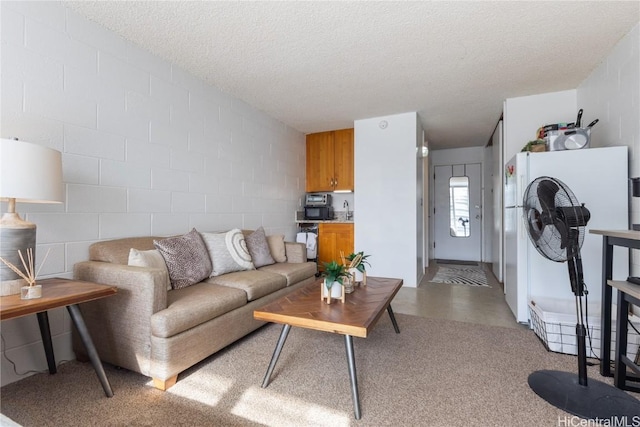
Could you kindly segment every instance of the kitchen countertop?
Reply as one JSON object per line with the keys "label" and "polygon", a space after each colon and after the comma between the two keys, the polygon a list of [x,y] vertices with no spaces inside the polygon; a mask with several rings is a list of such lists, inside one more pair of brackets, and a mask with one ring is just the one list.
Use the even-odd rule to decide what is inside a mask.
{"label": "kitchen countertop", "polygon": [[302,220],[296,219],[296,223],[316,224],[321,223],[339,223],[352,224],[355,222],[352,220],[337,219],[329,220]]}
{"label": "kitchen countertop", "polygon": [[347,220],[345,211],[334,211],[335,219],[327,220],[308,220],[304,219],[304,211],[295,211],[295,223],[299,224],[303,223],[308,224],[331,223],[337,223],[354,224],[353,215],[351,219]]}

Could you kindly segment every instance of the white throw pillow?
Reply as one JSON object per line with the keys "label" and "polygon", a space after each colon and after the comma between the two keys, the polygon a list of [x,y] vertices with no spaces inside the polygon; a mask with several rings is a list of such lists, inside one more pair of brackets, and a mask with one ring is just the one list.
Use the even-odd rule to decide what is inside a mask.
{"label": "white throw pillow", "polygon": [[127,264],[130,266],[158,268],[164,269],[167,273],[167,291],[172,289],[166,264],[164,258],[157,249],[142,251],[131,247]]}
{"label": "white throw pillow", "polygon": [[213,269],[210,277],[213,277],[232,272],[255,269],[251,256],[248,250],[244,236],[240,229],[233,229],[225,233],[209,233],[205,232],[201,233],[211,259]]}

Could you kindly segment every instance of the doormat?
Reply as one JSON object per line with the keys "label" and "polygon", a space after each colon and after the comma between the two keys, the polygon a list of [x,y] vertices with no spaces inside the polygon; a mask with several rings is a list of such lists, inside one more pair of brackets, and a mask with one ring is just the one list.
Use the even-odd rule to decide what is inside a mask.
{"label": "doormat", "polygon": [[481,267],[468,266],[458,265],[460,266],[451,265],[447,266],[439,266],[435,276],[429,281],[436,283],[456,284],[479,287],[491,287],[488,283],[486,275],[484,271]]}
{"label": "doormat", "polygon": [[436,263],[439,264],[448,264],[463,265],[467,265],[478,266],[478,263],[474,261],[466,261],[452,260],[436,259]]}

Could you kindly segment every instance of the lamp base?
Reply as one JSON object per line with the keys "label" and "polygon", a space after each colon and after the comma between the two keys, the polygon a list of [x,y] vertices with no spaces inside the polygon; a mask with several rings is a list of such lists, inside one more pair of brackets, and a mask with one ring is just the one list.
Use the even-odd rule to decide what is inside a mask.
{"label": "lamp base", "polygon": [[[542,370],[531,373],[528,378],[529,385],[535,393],[549,403],[572,414],[588,420],[598,420],[602,422],[607,419],[612,425],[630,425],[640,412],[640,401],[621,390],[603,382],[588,378],[588,386],[580,385],[578,375],[560,371]],[[621,424],[622,420],[627,422]]]}
{"label": "lamp base", "polygon": [[[21,220],[17,214],[13,213],[5,213],[0,221],[0,241],[3,245],[0,245],[0,257],[17,267],[22,271],[25,272],[22,261],[19,255],[18,251],[20,251],[26,262],[27,249],[32,249],[35,261],[36,243],[36,224]],[[13,271],[4,263],[0,263],[0,281],[2,282],[20,279],[20,276]]]}
{"label": "lamp base", "polygon": [[28,221],[23,220],[18,213],[14,212],[5,212],[0,219],[0,228],[17,229],[27,229],[36,228],[35,224]]}

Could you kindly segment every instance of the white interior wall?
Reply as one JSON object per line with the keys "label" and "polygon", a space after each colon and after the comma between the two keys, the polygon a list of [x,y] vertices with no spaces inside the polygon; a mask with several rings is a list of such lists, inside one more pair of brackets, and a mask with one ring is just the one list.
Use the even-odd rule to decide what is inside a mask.
{"label": "white interior wall", "polygon": [[537,129],[544,125],[562,122],[575,122],[578,110],[577,106],[576,89],[520,97],[505,99],[503,110],[504,117],[503,138],[503,159],[504,165],[530,141],[536,139]]}
{"label": "white interior wall", "polygon": [[503,190],[504,184],[503,180],[504,176],[503,171],[504,170],[502,157],[503,153],[503,122],[501,119],[497,125],[492,138],[492,178],[493,184],[492,188],[493,192],[493,213],[492,236],[492,271],[499,282],[503,283],[503,250],[504,246],[503,223]]}
{"label": "white interior wall", "polygon": [[428,263],[425,259],[426,233],[428,226],[425,222],[424,199],[424,189],[428,184],[425,175],[425,160],[422,156],[422,146],[425,140],[424,131],[419,119],[416,122],[416,154],[415,158],[416,168],[416,176],[415,193],[416,202],[415,206],[416,212],[416,253],[417,257],[416,266],[416,287],[425,275],[425,269]]}
{"label": "white interior wall", "polygon": [[[70,11],[60,2],[0,2],[1,38],[1,93],[0,137],[15,137],[62,151],[66,201],[60,205],[17,205],[18,212],[38,226],[37,253],[39,258],[52,249],[40,277],[71,277],[74,263],[88,258],[88,246],[97,240],[140,235],[165,235],[183,233],[193,227],[205,231],[264,226],[268,234],[285,234],[288,240],[295,239],[294,213],[305,190],[305,136],[248,105],[208,85],[170,63],[160,59]],[[17,371],[46,370],[46,362],[35,315],[2,322],[3,352],[17,364]],[[48,312],[57,361],[73,359],[70,341],[71,322],[64,308]],[[3,357],[1,365],[2,385],[21,379]]]}
{"label": "white interior wall", "polygon": [[[599,123],[593,127],[591,138],[591,147],[629,146],[629,177],[640,177],[640,24],[638,24],[620,41],[602,62],[577,89],[577,100],[579,107],[584,109],[584,117],[589,121],[599,118]],[[630,197],[630,219],[632,224],[640,223],[640,198]],[[640,276],[640,251],[632,249],[631,266],[631,275]]]}
{"label": "white interior wall", "polygon": [[417,259],[416,176],[417,116],[415,112],[355,121],[355,203],[357,207],[355,227],[355,250],[371,254],[371,266],[368,270],[371,275],[403,278],[404,286],[416,287],[418,283],[415,272]]}

